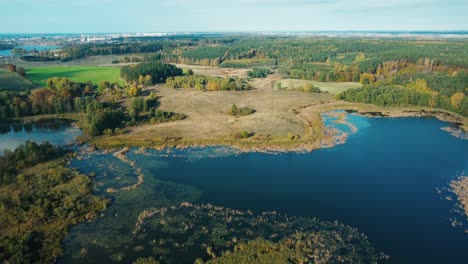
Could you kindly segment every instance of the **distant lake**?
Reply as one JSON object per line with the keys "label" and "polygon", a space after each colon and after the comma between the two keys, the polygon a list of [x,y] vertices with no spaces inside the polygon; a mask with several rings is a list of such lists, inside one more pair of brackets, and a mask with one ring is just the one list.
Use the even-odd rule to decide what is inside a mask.
{"label": "distant lake", "polygon": [[[18,46],[15,48],[23,48],[27,50],[28,51],[35,49],[38,51],[49,50],[56,50],[62,48],[59,46],[42,46],[34,45],[32,46]],[[14,55],[10,52],[13,50],[0,50],[0,56],[10,56]],[[20,54],[15,54],[15,56],[18,55]]]}
{"label": "distant lake", "polygon": [[74,142],[76,137],[82,133],[80,129],[71,126],[70,122],[63,120],[58,120],[52,119],[50,120],[44,120],[32,123],[20,123],[0,124],[0,155],[4,155],[4,151],[7,149],[13,150],[18,146],[28,140],[33,141],[39,144],[45,141],[48,141],[53,144],[58,145],[65,145]]}
{"label": "distant lake", "polygon": [[[194,187],[202,192],[196,203],[208,203],[241,210],[251,210],[258,212],[273,210],[293,216],[317,217],[324,220],[338,221],[357,228],[366,235],[377,249],[390,255],[390,263],[468,263],[468,234],[463,231],[468,228],[464,215],[454,212],[455,200],[446,189],[450,181],[468,170],[468,141],[457,138],[440,129],[448,124],[430,118],[402,118],[394,119],[353,116],[353,122],[359,129],[345,144],[308,153],[286,153],[277,155],[258,153],[230,153],[228,148],[207,148],[166,151],[146,150],[145,154],[136,154],[134,148],[126,155],[145,175],[145,183],[136,191],[115,195],[113,203],[101,218],[73,227],[64,243],[66,253],[61,263],[97,263],[110,262],[110,251],[121,255],[125,262],[134,257],[145,256],[131,249],[137,245],[149,246],[143,241],[159,241],[158,233],[152,233],[149,225],[141,238],[132,237],[131,232],[136,216],[143,210],[158,205],[158,196],[162,191],[159,181]],[[96,172],[96,192],[104,194],[103,190],[109,186],[120,187],[135,181],[135,174],[130,166],[119,161],[110,154],[89,154],[82,159],[72,161],[71,166],[87,173]],[[194,263],[186,257],[187,252],[173,257],[183,263]],[[80,248],[89,248],[88,258],[78,258]],[[463,227],[451,227],[451,219],[458,219]],[[94,242],[104,240],[105,248],[94,248]],[[453,201],[446,200],[449,195]],[[171,237],[163,237],[170,241]]]}

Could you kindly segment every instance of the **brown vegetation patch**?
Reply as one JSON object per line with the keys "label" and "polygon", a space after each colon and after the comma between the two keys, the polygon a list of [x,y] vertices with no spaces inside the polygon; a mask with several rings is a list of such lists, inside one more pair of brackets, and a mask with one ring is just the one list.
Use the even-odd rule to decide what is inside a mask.
{"label": "brown vegetation patch", "polygon": [[451,191],[455,194],[456,194],[461,205],[460,206],[464,211],[468,219],[468,176],[462,176],[457,180],[453,180],[450,185],[452,189]]}

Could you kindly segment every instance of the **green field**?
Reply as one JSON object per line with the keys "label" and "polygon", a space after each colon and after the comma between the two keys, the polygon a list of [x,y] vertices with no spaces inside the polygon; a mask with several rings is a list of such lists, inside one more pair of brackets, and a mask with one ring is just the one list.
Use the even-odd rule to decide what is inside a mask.
{"label": "green field", "polygon": [[288,90],[301,89],[307,83],[313,84],[314,86],[319,88],[323,91],[334,93],[340,93],[348,89],[353,88],[358,88],[362,86],[362,84],[354,82],[322,82],[305,80],[291,79],[284,79],[280,80],[282,88]]}
{"label": "green field", "polygon": [[77,82],[84,82],[91,81],[96,84],[103,80],[111,82],[117,82],[120,84],[124,83],[120,77],[120,69],[111,67],[96,67],[74,66],[53,66],[51,67],[44,67],[28,69],[27,71],[27,75],[30,80],[40,85],[45,85],[48,78],[53,77],[65,77]]}
{"label": "green field", "polygon": [[20,77],[15,73],[9,72],[5,70],[0,70],[0,90],[21,91],[29,89],[29,88],[33,88],[35,86],[30,82]]}

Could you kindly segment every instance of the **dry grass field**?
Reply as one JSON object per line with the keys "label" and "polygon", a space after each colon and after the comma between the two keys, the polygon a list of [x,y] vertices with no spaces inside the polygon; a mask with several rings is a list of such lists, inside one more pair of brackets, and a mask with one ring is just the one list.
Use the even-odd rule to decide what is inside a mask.
{"label": "dry grass field", "polygon": [[362,84],[354,82],[322,82],[305,80],[289,79],[280,80],[282,88],[288,90],[302,89],[305,84],[311,84],[319,88],[323,91],[336,94],[340,93],[348,89],[353,88],[357,88],[362,87]]}
{"label": "dry grass field", "polygon": [[[283,137],[289,134],[304,135],[306,128],[306,123],[292,110],[305,105],[320,104],[333,101],[333,97],[329,94],[318,94],[290,91],[276,91],[271,89],[271,79],[257,79],[253,82],[257,90],[236,92],[228,91],[205,92],[188,89],[175,89],[167,88],[162,85],[150,89],[155,90],[160,98],[160,109],[181,113],[188,115],[188,119],[180,121],[156,125],[146,125],[132,129],[130,135],[141,137],[167,137],[176,136],[186,138],[213,139],[226,137],[243,130],[253,132],[257,135],[276,137]],[[227,114],[233,103],[240,107],[249,107],[257,110],[254,114],[237,118]]]}

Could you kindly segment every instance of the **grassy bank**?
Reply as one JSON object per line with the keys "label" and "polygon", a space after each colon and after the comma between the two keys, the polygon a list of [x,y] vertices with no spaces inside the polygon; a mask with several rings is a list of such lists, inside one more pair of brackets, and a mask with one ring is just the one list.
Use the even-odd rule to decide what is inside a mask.
{"label": "grassy bank", "polygon": [[209,139],[163,139],[159,138],[147,139],[131,137],[132,136],[121,135],[123,136],[104,136],[93,139],[88,143],[102,149],[114,149],[126,147],[139,147],[160,149],[171,148],[203,147],[210,146],[227,146],[236,148],[243,151],[277,152],[292,151],[299,151],[297,152],[310,151],[320,148],[322,146],[315,140],[295,140],[284,138],[264,138],[238,139],[229,138]]}

